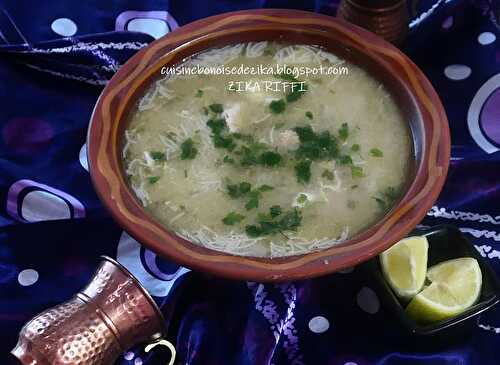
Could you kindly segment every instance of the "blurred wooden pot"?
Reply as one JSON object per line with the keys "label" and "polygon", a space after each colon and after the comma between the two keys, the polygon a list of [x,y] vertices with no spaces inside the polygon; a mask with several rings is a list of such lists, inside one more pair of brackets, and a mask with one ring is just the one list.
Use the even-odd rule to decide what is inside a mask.
{"label": "blurred wooden pot", "polygon": [[[342,0],[338,11],[337,16],[373,32],[394,44],[399,45],[404,41],[408,32],[409,14],[407,0]],[[413,8],[417,0],[413,0]]]}

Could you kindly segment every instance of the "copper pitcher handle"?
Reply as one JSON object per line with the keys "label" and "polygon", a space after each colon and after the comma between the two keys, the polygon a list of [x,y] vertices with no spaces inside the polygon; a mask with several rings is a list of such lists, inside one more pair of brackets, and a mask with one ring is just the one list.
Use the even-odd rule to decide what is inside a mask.
{"label": "copper pitcher handle", "polygon": [[158,340],[150,344],[145,347],[145,352],[147,353],[155,347],[158,346],[163,346],[167,347],[170,351],[171,353],[171,357],[169,362],[168,365],[173,365],[176,357],[176,350],[173,344],[166,340],[161,338]]}

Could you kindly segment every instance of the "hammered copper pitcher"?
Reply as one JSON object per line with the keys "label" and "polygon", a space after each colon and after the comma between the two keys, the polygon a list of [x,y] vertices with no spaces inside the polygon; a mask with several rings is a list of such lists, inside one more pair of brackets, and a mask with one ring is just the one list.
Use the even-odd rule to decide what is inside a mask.
{"label": "hammered copper pitcher", "polygon": [[[337,16],[371,31],[392,43],[399,45],[404,41],[408,32],[409,14],[409,5],[407,0],[342,0],[338,9]],[[414,14],[418,0],[410,1],[411,10]]]}
{"label": "hammered copper pitcher", "polygon": [[162,339],[166,331],[162,314],[151,297],[135,278],[119,263],[108,257],[104,257],[94,276],[86,287],[71,299],[41,313],[28,322],[21,330],[18,342],[12,353],[23,365],[112,365],[124,351],[139,343],[150,342],[145,352],[158,345],[167,346],[173,354],[169,364],[173,364],[175,357],[175,348],[167,341]]}

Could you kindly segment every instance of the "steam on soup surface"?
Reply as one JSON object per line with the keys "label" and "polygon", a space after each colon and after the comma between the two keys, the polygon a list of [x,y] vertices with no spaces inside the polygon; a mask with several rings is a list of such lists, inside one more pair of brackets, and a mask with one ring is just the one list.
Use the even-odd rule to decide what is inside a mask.
{"label": "steam on soup surface", "polygon": [[[317,47],[260,42],[233,45],[203,52],[184,62],[183,66],[288,66],[275,75],[216,75],[182,74],[170,75],[153,83],[131,113],[129,126],[125,133],[123,156],[129,183],[146,210],[172,231],[194,243],[213,249],[240,255],[277,257],[298,254],[326,248],[349,238],[377,222],[397,200],[409,174],[412,149],[409,131],[395,102],[382,85],[363,70]],[[296,67],[339,67],[337,74],[289,75]],[[234,82],[249,81],[246,85]]]}

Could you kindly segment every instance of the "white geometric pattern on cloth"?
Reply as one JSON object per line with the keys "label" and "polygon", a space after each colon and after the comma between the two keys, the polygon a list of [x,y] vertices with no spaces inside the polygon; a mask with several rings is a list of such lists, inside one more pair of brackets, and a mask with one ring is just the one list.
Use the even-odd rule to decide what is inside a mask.
{"label": "white geometric pattern on cloth", "polygon": [[18,275],[18,281],[21,286],[30,286],[34,284],[38,281],[39,277],[39,275],[37,271],[33,269],[26,269],[21,271]]}
{"label": "white geometric pattern on cloth", "polygon": [[288,358],[289,362],[298,365],[303,365],[302,356],[299,346],[297,331],[294,326],[295,318],[294,314],[296,297],[297,291],[295,285],[289,283],[269,285],[270,290],[275,289],[279,289],[280,293],[284,295],[284,301],[287,306],[287,310],[285,318],[281,319],[278,310],[278,305],[268,297],[265,284],[252,282],[247,282],[247,286],[252,292],[254,297],[255,309],[261,313],[268,322],[276,343],[274,344],[278,344],[282,335],[286,335],[286,339],[282,343]]}
{"label": "white geometric pattern on cloth", "polygon": [[140,32],[148,34],[157,39],[168,33],[169,29],[168,25],[165,21],[158,19],[137,18],[131,20],[127,25],[127,30],[132,31]]}
{"label": "white geometric pattern on cloth", "polygon": [[496,38],[495,34],[494,34],[490,32],[482,32],[478,37],[478,42],[482,45],[488,45],[493,43],[494,41],[495,43]]}
{"label": "white geometric pattern on cloth", "polygon": [[467,227],[459,227],[460,231],[464,233],[468,233],[475,237],[475,238],[479,238],[483,237],[485,238],[492,239],[495,241],[500,242],[500,233],[494,231],[484,230],[480,230]]}
{"label": "white geometric pattern on cloth", "polygon": [[446,77],[452,80],[457,81],[463,80],[467,78],[471,75],[472,71],[471,68],[465,65],[459,64],[448,65],[444,70],[444,73]]}
{"label": "white geometric pattern on cloth", "polygon": [[490,331],[496,334],[500,334],[500,327],[496,327],[488,325],[480,324],[478,324],[478,327],[484,330],[489,331]]}
{"label": "white geometric pattern on cloth", "polygon": [[326,332],[329,329],[330,325],[328,319],[322,316],[315,316],[309,321],[308,326],[311,331],[318,334]]}
{"label": "white geometric pattern on cloth", "polygon": [[73,36],[77,31],[77,27],[75,23],[75,22],[70,19],[66,18],[58,18],[52,22],[51,27],[52,31],[53,31],[57,34],[66,37]]}
{"label": "white geometric pattern on cloth", "polygon": [[54,48],[47,49],[39,48],[33,48],[25,52],[34,53],[32,52],[44,54],[57,53],[68,53],[78,51],[90,51],[111,49],[116,50],[121,50],[125,49],[132,50],[138,50],[146,46],[149,43],[133,42],[106,42],[108,43],[100,42],[95,43],[91,42],[79,42],[69,46]]}
{"label": "white geometric pattern on cloth", "polygon": [[85,170],[89,171],[87,155],[87,148],[86,142],[81,148],[79,154],[79,161],[81,165]]}
{"label": "white geometric pattern on cloth", "polygon": [[181,266],[172,277],[170,280],[162,280],[150,274],[143,265],[141,258],[141,245],[126,232],[124,231],[121,236],[117,249],[117,260],[129,270],[147,290],[151,295],[159,297],[164,297],[168,295],[176,280],[191,270]]}
{"label": "white geometric pattern on cloth", "polygon": [[488,245],[474,245],[474,246],[479,253],[480,253],[482,257],[486,257],[491,259],[496,258],[500,259],[500,251],[492,249],[492,247]]}
{"label": "white geometric pattern on cloth", "polygon": [[454,210],[448,212],[445,207],[433,206],[427,215],[432,217],[458,220],[467,221],[477,221],[481,223],[490,223],[496,225],[500,225],[500,216],[493,217],[487,214],[481,214],[477,213]]}
{"label": "white geometric pattern on cloth", "polygon": [[[6,211],[12,217],[17,220],[22,221],[34,222],[50,220],[76,218],[82,218],[86,216],[85,208],[79,200],[72,196],[58,189],[27,179],[17,180],[8,190]],[[24,195],[27,190],[28,192]]]}
{"label": "white geometric pattern on cloth", "polygon": [[21,211],[22,216],[26,221],[31,222],[45,221],[50,220],[67,219],[71,219],[71,212],[67,203],[59,197],[53,194],[44,191],[37,190],[27,193],[22,202]]}
{"label": "white geometric pattern on cloth", "polygon": [[489,141],[486,137],[480,125],[481,121],[481,113],[485,104],[486,104],[491,95],[500,87],[500,73],[493,76],[482,85],[476,93],[469,107],[467,117],[467,121],[470,134],[479,147],[489,154],[499,151],[500,149]]}
{"label": "white geometric pattern on cloth", "polygon": [[367,287],[363,287],[358,293],[356,299],[358,306],[364,311],[371,314],[374,314],[378,312],[380,308],[380,303],[378,297],[372,289]]}

